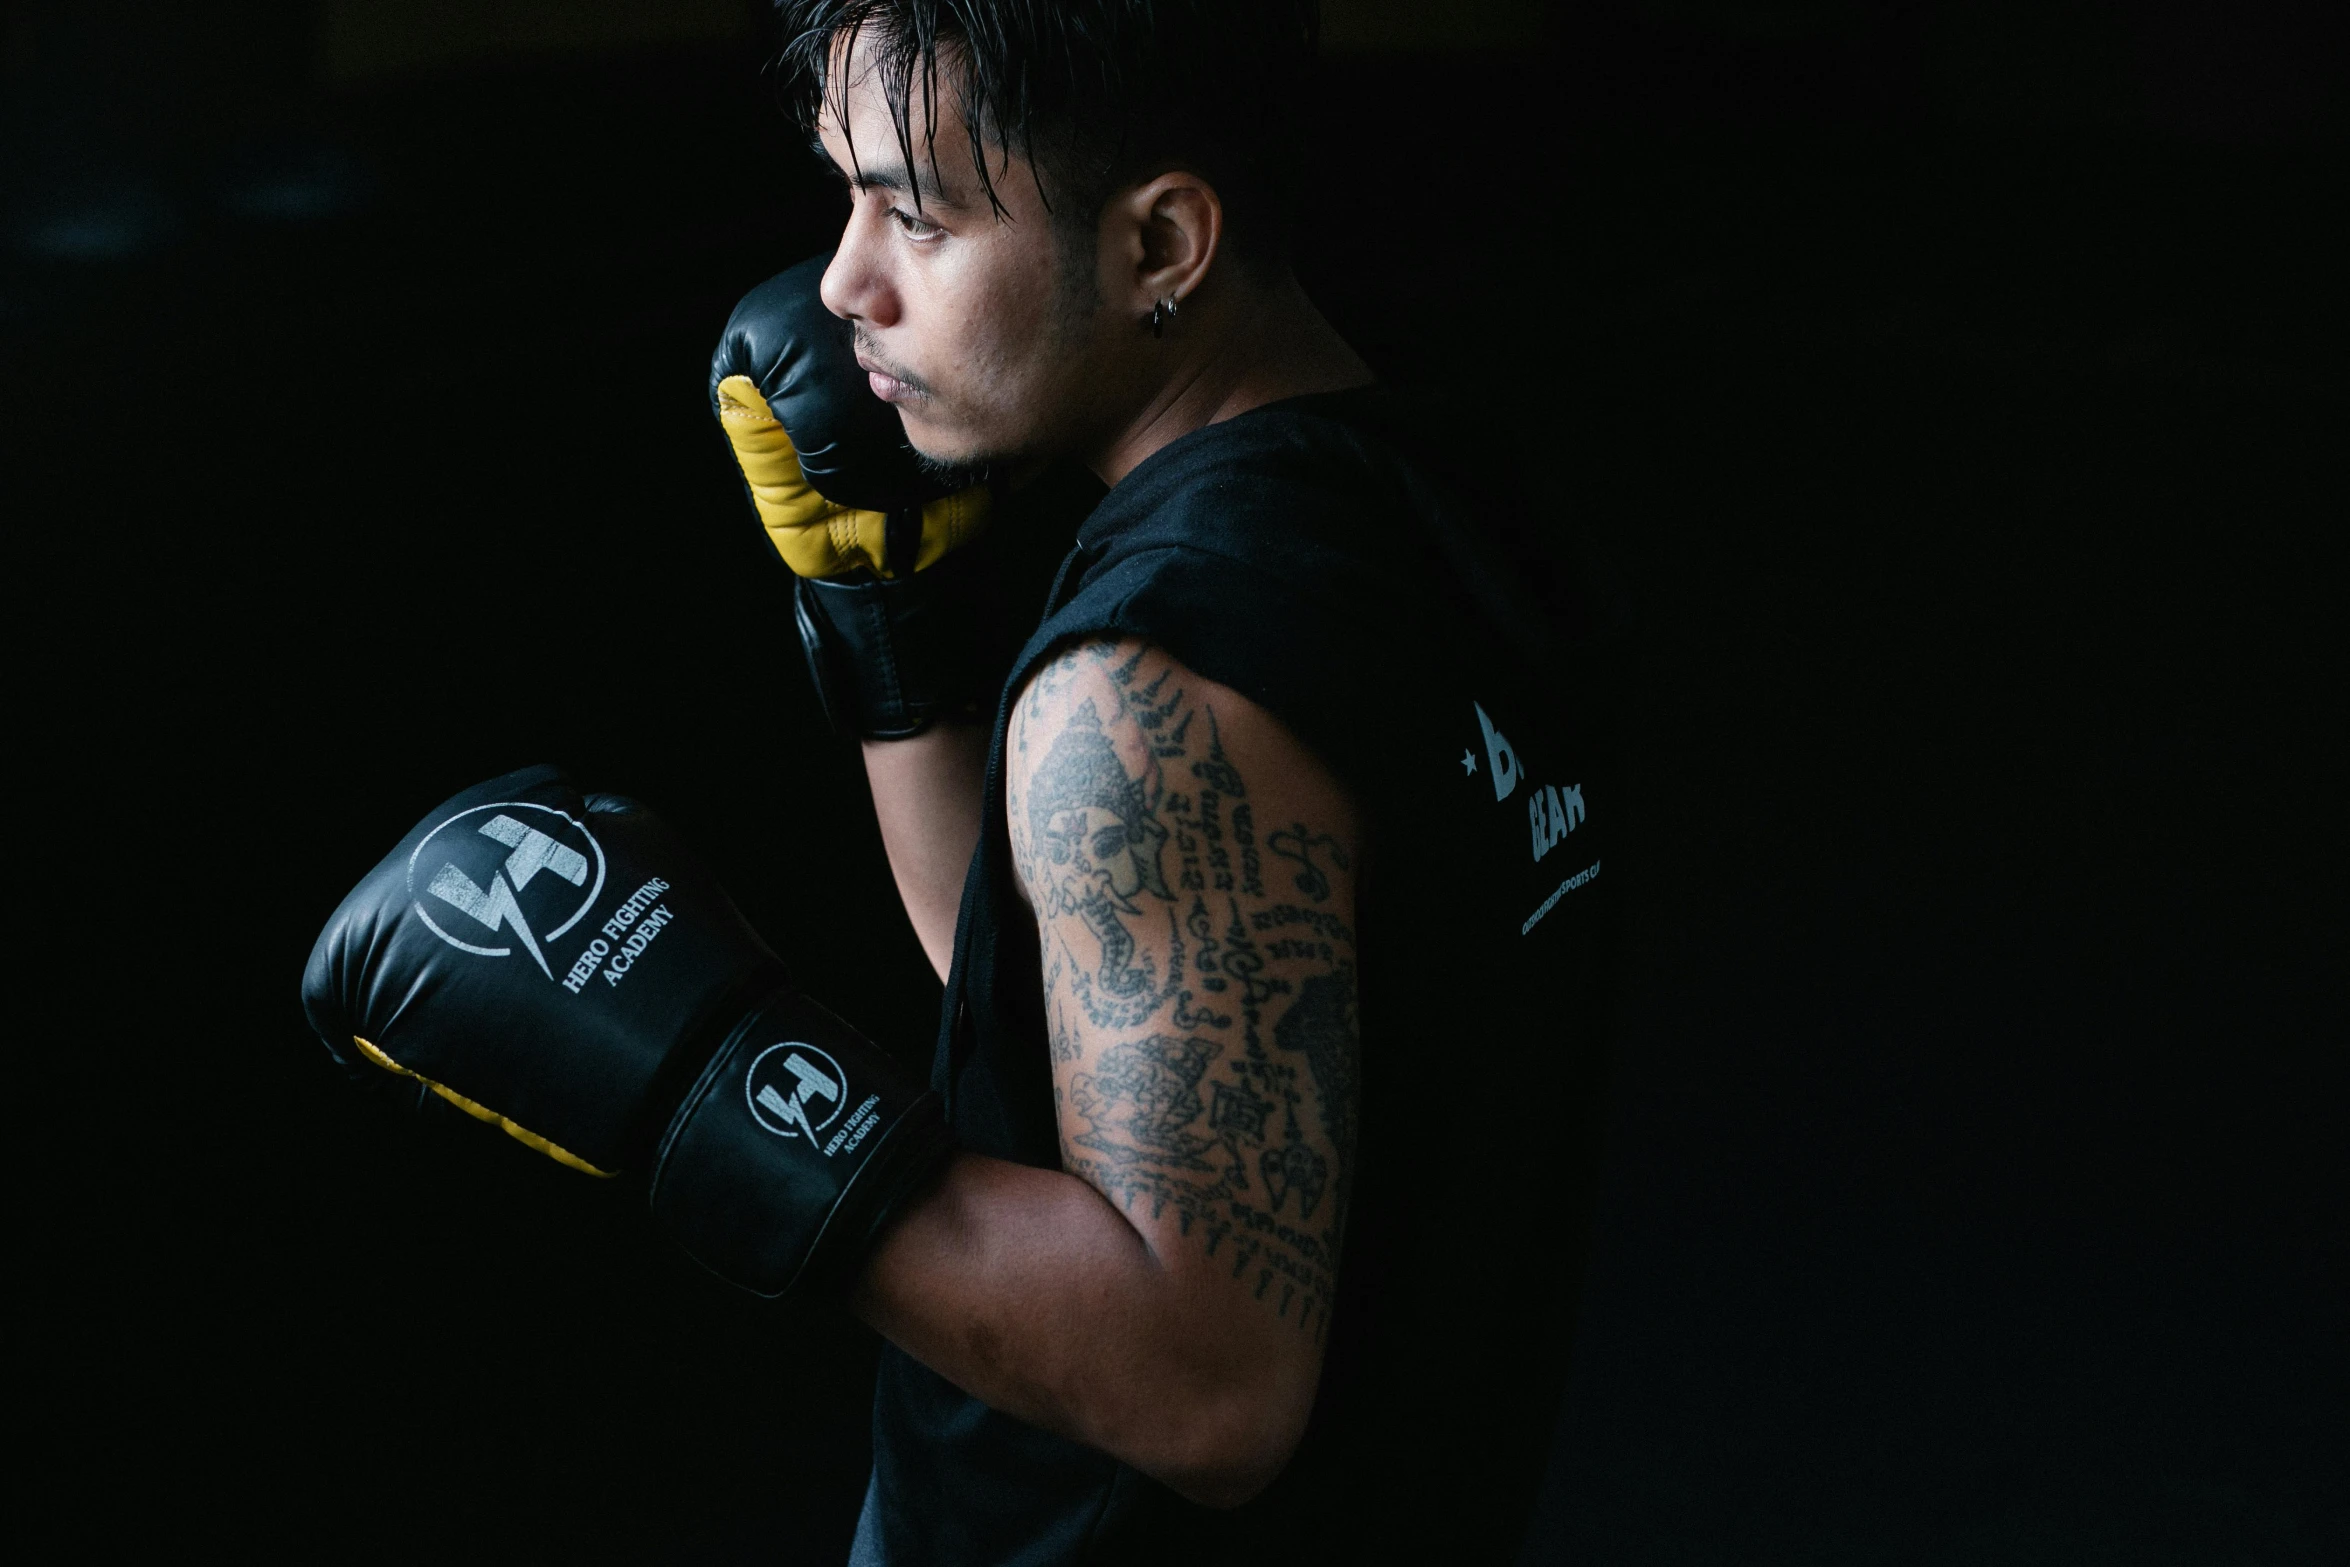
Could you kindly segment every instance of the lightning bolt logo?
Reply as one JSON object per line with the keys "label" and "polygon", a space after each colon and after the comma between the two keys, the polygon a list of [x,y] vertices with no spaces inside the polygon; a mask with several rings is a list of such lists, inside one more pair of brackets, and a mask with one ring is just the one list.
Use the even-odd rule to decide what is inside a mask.
{"label": "lightning bolt logo", "polygon": [[788,1098],[778,1093],[773,1085],[763,1085],[759,1091],[758,1102],[786,1123],[796,1127],[813,1143],[816,1131],[809,1123],[805,1106],[797,1092]]}
{"label": "lightning bolt logo", "polygon": [[495,935],[502,927],[511,929],[540,968],[551,978],[551,971],[502,871],[493,874],[489,890],[481,889],[453,863],[444,864],[427,889],[429,893],[473,918]]}
{"label": "lightning bolt logo", "polygon": [[[761,1052],[746,1081],[755,1114],[769,1129],[787,1137],[797,1133],[816,1146],[819,1133],[836,1118],[842,1105],[845,1082],[832,1059],[811,1047],[786,1042]],[[781,1064],[793,1082],[788,1092],[776,1081],[759,1081],[764,1062],[778,1050],[786,1051]],[[812,1112],[811,1106],[819,1101],[824,1108]]]}
{"label": "lightning bolt logo", "polygon": [[[507,815],[498,814],[479,827],[479,833],[511,849],[500,868],[492,874],[489,888],[483,889],[453,862],[444,863],[426,889],[430,895],[463,913],[494,934],[509,929],[550,981],[552,972],[517,900],[516,892],[544,870],[576,887],[586,884],[590,865],[581,854]],[[492,955],[503,955],[512,949],[492,949]]]}

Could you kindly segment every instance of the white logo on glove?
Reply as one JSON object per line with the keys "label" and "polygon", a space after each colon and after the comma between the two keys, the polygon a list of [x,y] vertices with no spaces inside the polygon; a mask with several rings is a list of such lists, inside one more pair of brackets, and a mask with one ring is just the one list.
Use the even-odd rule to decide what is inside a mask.
{"label": "white logo on glove", "polygon": [[805,1043],[789,1041],[770,1046],[755,1058],[746,1076],[745,1089],[753,1115],[764,1128],[782,1137],[804,1136],[812,1145],[840,1114],[846,1098],[846,1079],[837,1062],[827,1053]]}
{"label": "white logo on glove", "polygon": [[[418,918],[442,941],[462,951],[492,957],[511,955],[514,945],[491,946],[465,940],[437,921],[426,900],[442,906],[442,917],[469,934],[476,925],[493,940],[503,934],[522,947],[550,981],[554,978],[542,948],[570,931],[587,913],[605,882],[605,858],[600,846],[581,821],[550,807],[524,802],[500,802],[468,809],[439,824],[422,839],[408,861],[408,886]],[[542,934],[535,931],[524,904],[537,907],[542,925],[554,921]],[[451,919],[451,909],[471,924]]]}

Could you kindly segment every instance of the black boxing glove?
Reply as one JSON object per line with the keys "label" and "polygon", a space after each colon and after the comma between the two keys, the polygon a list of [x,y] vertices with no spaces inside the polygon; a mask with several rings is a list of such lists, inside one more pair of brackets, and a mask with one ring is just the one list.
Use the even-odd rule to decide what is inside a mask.
{"label": "black boxing glove", "polygon": [[803,997],[702,864],[647,810],[615,795],[582,795],[558,769],[540,766],[464,791],[424,818],[340,905],[313,947],[303,982],[308,1019],[341,1062],[399,1073],[562,1163],[598,1176],[647,1169],[654,1215],[699,1260],[728,1280],[767,1297],[813,1282],[843,1282],[893,1208],[952,1151],[937,1096],[842,1021]]}
{"label": "black boxing glove", "polygon": [[758,516],[775,550],[795,574],[795,619],[820,697],[836,730],[889,740],[918,734],[940,715],[992,698],[1019,642],[1003,614],[1001,586],[983,540],[994,499],[987,485],[953,488],[924,473],[893,408],[871,394],[866,373],[856,362],[853,328],[824,307],[818,292],[830,253],[788,268],[739,302],[712,357],[710,394]]}

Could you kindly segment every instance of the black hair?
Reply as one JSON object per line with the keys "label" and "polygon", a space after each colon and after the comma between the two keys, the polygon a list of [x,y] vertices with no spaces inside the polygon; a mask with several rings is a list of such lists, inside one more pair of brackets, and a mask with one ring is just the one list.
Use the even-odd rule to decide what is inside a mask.
{"label": "black hair", "polygon": [[1086,233],[1113,192],[1173,168],[1187,169],[1213,184],[1226,210],[1227,245],[1242,262],[1283,259],[1301,174],[1304,119],[1319,31],[1319,0],[777,0],[785,42],[774,69],[786,108],[812,137],[826,109],[844,110],[847,81],[827,79],[836,55],[867,41],[908,169],[917,166],[912,107],[920,101],[929,125],[923,152],[936,169],[941,78],[959,93],[972,161],[993,209],[1004,212],[991,169],[1015,154],[1027,163],[1054,224],[1070,234]]}

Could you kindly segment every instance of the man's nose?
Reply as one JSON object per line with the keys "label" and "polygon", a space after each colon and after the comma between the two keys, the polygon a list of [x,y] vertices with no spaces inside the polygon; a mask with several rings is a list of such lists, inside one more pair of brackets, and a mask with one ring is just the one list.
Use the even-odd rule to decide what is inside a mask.
{"label": "man's nose", "polygon": [[852,212],[832,261],[820,283],[820,299],[829,311],[844,319],[882,328],[894,324],[898,315],[895,292],[881,268],[883,235],[878,231],[885,219],[860,207]]}

